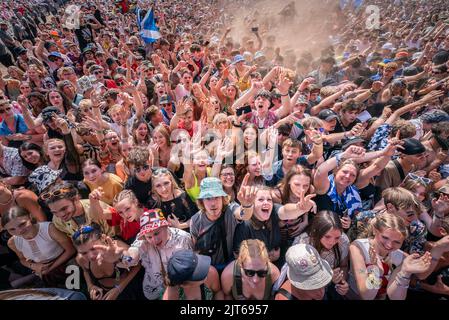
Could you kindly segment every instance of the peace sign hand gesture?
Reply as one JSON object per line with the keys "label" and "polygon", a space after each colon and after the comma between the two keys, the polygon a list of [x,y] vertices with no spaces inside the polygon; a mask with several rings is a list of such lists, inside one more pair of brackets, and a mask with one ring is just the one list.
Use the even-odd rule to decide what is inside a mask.
{"label": "peace sign hand gesture", "polygon": [[237,198],[243,207],[248,207],[254,204],[257,191],[257,187],[255,186],[250,186],[248,181],[251,174],[247,173],[244,178],[237,196]]}
{"label": "peace sign hand gesture", "polygon": [[301,192],[300,200],[297,204],[297,208],[300,213],[300,215],[310,212],[312,209],[315,213],[316,211],[316,203],[312,200],[310,200],[316,196],[316,194],[310,194],[304,197],[304,193],[306,192]]}

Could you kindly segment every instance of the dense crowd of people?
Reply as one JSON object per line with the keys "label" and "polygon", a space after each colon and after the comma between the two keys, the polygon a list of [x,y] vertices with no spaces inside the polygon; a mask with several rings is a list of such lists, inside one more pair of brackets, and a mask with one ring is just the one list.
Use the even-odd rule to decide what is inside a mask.
{"label": "dense crowd of people", "polygon": [[[147,300],[347,300],[401,300],[446,299],[449,293],[449,4],[442,0],[417,1],[379,0],[370,2],[306,1],[307,11],[290,2],[279,12],[265,8],[257,1],[116,1],[18,0],[2,2],[0,17],[0,115],[0,299],[14,299],[21,295],[37,299]],[[300,25],[313,41],[279,42],[278,27]],[[80,268],[80,288],[67,287],[70,267]],[[159,30],[150,32],[153,41],[141,36],[152,15]],[[379,8],[378,26],[368,26],[367,20],[373,21],[368,5]],[[249,8],[244,19],[237,24],[241,8]]]}

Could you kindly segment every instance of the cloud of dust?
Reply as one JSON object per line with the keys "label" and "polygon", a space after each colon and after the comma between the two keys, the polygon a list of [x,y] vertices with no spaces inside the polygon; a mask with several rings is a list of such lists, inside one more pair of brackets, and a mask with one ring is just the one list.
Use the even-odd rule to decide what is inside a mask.
{"label": "cloud of dust", "polygon": [[[230,35],[234,42],[241,44],[243,39],[246,37],[256,40],[256,37],[251,32],[251,28],[257,26],[260,34],[264,42],[262,47],[267,47],[280,48],[280,54],[283,56],[290,51],[294,53],[297,59],[303,52],[310,52],[314,57],[319,58],[321,50],[329,46],[329,36],[337,34],[340,28],[344,24],[344,19],[338,8],[338,1],[326,0],[281,0],[277,1],[266,0],[262,1],[250,1],[250,6],[227,8],[225,12],[234,17],[232,22]],[[274,42],[267,41],[268,36],[275,36]]]}

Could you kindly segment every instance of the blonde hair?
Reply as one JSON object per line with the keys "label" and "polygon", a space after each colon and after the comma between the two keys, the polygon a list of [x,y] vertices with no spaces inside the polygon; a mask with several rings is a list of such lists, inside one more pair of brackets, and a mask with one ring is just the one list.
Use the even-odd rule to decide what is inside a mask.
{"label": "blonde hair", "polygon": [[82,99],[79,103],[79,108],[82,109],[88,107],[92,107],[92,101],[89,99]]}
{"label": "blonde hair", "polygon": [[164,125],[160,124],[153,129],[152,135],[154,135],[155,132],[158,132],[165,138],[167,146],[169,147],[171,146],[170,133],[169,131]]}
{"label": "blonde hair", "polygon": [[397,231],[401,233],[405,240],[408,236],[408,229],[406,224],[403,218],[397,216],[389,213],[383,213],[378,215],[370,221],[368,228],[368,237],[374,237],[374,231],[376,230],[382,232],[387,229],[391,229]]}
{"label": "blonde hair", "polygon": [[55,142],[59,142],[63,143],[66,148],[66,145],[64,141],[60,139],[56,138],[51,138],[53,139],[49,139],[44,142],[44,151],[47,156],[48,154],[48,148],[49,144]]}
{"label": "blonde hair", "polygon": [[264,242],[256,239],[249,239],[241,242],[240,246],[239,253],[236,263],[241,267],[243,267],[243,264],[249,259],[254,259],[259,258],[267,263],[267,266],[270,261],[267,249]]}
{"label": "blonde hair", "polygon": [[312,116],[307,118],[302,121],[302,125],[304,128],[305,129],[309,129],[320,128],[323,126],[323,122],[321,119]]}
{"label": "blonde hair", "polygon": [[113,200],[113,204],[114,206],[116,205],[123,200],[128,199],[130,200],[130,202],[134,203],[138,206],[139,206],[139,202],[136,196],[132,190],[127,189],[122,191],[115,196]]}
{"label": "blonde hair", "polygon": [[219,123],[224,120],[228,123],[227,124],[228,130],[230,127],[230,123],[228,118],[226,114],[222,113],[219,113],[215,115],[213,119],[213,124],[215,127],[218,126]]}
{"label": "blonde hair", "polygon": [[171,183],[171,191],[174,195],[175,190],[180,190],[180,188],[176,182],[173,176],[168,169],[162,168],[158,169],[153,173],[151,181],[151,188],[152,194],[154,197],[157,203],[158,207],[160,207],[162,203],[162,199],[161,198],[155,189],[155,180],[163,176],[168,176]]}

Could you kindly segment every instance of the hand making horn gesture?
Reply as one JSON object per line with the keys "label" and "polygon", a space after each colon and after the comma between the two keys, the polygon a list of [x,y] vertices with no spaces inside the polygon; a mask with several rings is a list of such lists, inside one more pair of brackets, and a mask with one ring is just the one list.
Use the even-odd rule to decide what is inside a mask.
{"label": "hand making horn gesture", "polygon": [[239,191],[237,197],[239,201],[243,207],[249,207],[253,205],[254,204],[257,191],[257,187],[255,186],[250,186],[249,183],[250,174],[248,173],[247,173],[244,178]]}

